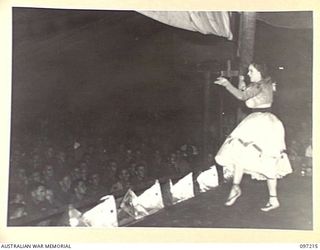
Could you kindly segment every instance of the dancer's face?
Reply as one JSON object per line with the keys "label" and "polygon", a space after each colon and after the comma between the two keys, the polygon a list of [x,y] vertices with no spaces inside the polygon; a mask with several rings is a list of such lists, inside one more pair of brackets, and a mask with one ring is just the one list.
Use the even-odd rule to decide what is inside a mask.
{"label": "dancer's face", "polygon": [[248,76],[250,77],[250,81],[253,82],[258,82],[262,80],[261,72],[260,72],[251,64],[248,69]]}

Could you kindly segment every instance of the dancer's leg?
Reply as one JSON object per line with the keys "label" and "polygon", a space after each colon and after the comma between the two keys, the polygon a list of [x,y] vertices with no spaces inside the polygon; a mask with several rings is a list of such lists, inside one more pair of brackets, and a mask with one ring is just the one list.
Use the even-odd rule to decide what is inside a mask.
{"label": "dancer's leg", "polygon": [[275,178],[273,179],[267,179],[267,183],[269,194],[269,200],[265,207],[261,208],[262,211],[267,212],[274,209],[278,208],[280,205],[280,204],[277,197],[277,179]]}
{"label": "dancer's leg", "polygon": [[277,179],[267,179],[267,183],[269,194],[272,197],[277,197]]}
{"label": "dancer's leg", "polygon": [[235,167],[233,181],[232,189],[231,187],[230,193],[226,202],[225,201],[225,206],[232,206],[240,195],[241,195],[241,191],[240,186],[239,186],[242,180],[243,174],[243,169],[240,167]]}
{"label": "dancer's leg", "polygon": [[241,183],[243,175],[243,168],[239,167],[235,167],[234,175],[233,180],[233,184],[239,185]]}

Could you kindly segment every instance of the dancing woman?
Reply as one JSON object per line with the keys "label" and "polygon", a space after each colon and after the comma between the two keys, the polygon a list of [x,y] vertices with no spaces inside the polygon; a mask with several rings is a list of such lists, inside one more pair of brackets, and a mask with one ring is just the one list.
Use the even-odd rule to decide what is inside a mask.
{"label": "dancing woman", "polygon": [[278,208],[280,205],[277,195],[277,179],[282,177],[292,172],[292,169],[286,153],[285,136],[284,128],[282,123],[275,115],[271,113],[271,108],[273,100],[273,83],[267,72],[267,67],[263,64],[253,63],[249,65],[248,72],[251,83],[246,87],[242,77],[238,88],[234,87],[226,78],[220,77],[213,83],[223,86],[234,96],[238,99],[244,101],[246,105],[252,112],[235,128],[222,145],[215,158],[217,163],[224,167],[224,177],[233,176],[233,184],[225,206],[232,206],[241,195],[241,191],[240,184],[244,173],[251,175],[251,179],[266,180],[269,193],[269,199],[266,205],[261,210],[266,212]]}

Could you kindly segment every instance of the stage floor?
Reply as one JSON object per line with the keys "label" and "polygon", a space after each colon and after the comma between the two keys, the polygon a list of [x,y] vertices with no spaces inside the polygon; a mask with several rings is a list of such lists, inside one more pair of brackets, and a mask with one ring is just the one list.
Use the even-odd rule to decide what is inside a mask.
{"label": "stage floor", "polygon": [[169,227],[214,228],[245,228],[278,229],[313,230],[312,190],[312,178],[299,176],[292,174],[278,181],[278,194],[281,204],[280,208],[274,210],[266,213],[259,210],[263,207],[267,201],[268,197],[266,182],[262,181],[255,181],[245,177],[242,183],[242,195],[232,207],[225,207],[223,204],[228,194],[230,188],[230,184],[224,184],[213,190],[200,194],[193,198],[170,207],[167,207],[155,214],[146,217],[142,220],[130,225],[130,227]]}

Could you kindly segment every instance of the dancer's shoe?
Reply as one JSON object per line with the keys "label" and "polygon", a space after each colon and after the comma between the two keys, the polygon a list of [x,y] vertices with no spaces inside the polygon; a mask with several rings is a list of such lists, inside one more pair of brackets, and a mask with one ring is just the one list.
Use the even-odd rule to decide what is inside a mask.
{"label": "dancer's shoe", "polygon": [[233,184],[233,185],[230,192],[229,197],[225,203],[223,204],[226,206],[232,206],[241,195],[241,190],[239,186],[239,184]]}
{"label": "dancer's shoe", "polygon": [[266,207],[261,208],[261,211],[266,212],[268,212],[277,208],[280,207],[280,204],[277,198],[277,196],[270,196],[269,202],[264,206]]}

